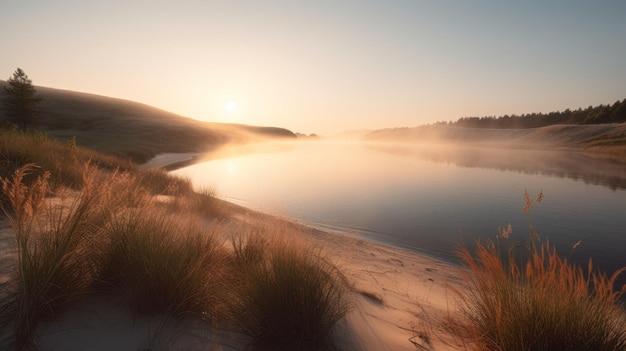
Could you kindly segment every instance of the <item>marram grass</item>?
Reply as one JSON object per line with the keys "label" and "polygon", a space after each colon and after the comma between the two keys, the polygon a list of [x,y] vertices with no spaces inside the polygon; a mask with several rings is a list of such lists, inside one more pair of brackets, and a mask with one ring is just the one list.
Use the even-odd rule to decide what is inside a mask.
{"label": "marram grass", "polygon": [[104,234],[108,241],[104,247],[101,259],[102,269],[99,279],[117,290],[122,291],[132,311],[143,314],[170,314],[177,317],[193,315],[207,319],[213,318],[224,284],[227,271],[226,262],[228,253],[215,232],[204,229],[186,217],[180,214],[175,215],[167,212],[162,208],[144,207],[123,212],[106,225]]}
{"label": "marram grass", "polygon": [[[35,168],[32,164],[16,170],[13,179],[2,179],[2,187],[9,200],[12,209],[5,212],[14,229],[17,248],[17,255],[14,277],[8,297],[2,304],[0,322],[3,327],[10,327],[14,328],[15,346],[18,350],[31,347],[34,342],[31,336],[41,318],[53,317],[83,294],[91,284],[94,276],[94,266],[90,256],[90,247],[86,245],[89,239],[97,234],[96,224],[101,222],[103,215],[96,204],[102,199],[101,187],[89,187],[68,205],[49,206],[45,204],[45,198],[48,194],[47,173],[37,178],[29,185],[24,183],[25,177]],[[85,171],[85,176],[93,176],[88,167]]]}
{"label": "marram grass", "polygon": [[310,350],[329,349],[333,347],[332,331],[335,323],[345,315],[349,306],[346,299],[347,285],[342,273],[317,250],[308,245],[282,239],[259,239],[256,235],[234,241],[240,283],[229,303],[232,319],[239,328],[253,339],[256,347],[263,350]]}
{"label": "marram grass", "polygon": [[[466,280],[471,287],[463,298],[467,325],[471,331],[478,350],[504,350],[508,351],[523,350],[596,350],[626,350],[626,316],[620,298],[625,289],[614,290],[615,279],[625,270],[619,270],[610,276],[595,270],[590,259],[586,271],[558,254],[555,247],[548,240],[542,241],[531,223],[530,229],[529,244],[524,246],[508,245],[501,251],[500,249],[511,233],[510,227],[502,231],[496,241],[477,242],[474,254],[466,248],[461,249],[459,255],[467,270]],[[530,200],[526,192],[524,212],[531,213],[533,205],[541,202],[542,194],[535,200]]]}
{"label": "marram grass", "polygon": [[[240,239],[227,240],[236,230],[221,222],[205,220],[223,214],[220,203],[212,200],[213,192],[210,188],[190,195],[184,182],[154,174],[143,177],[133,172],[101,169],[88,164],[81,168],[80,190],[68,190],[69,198],[57,196],[65,192],[61,186],[54,193],[48,184],[49,174],[32,165],[17,169],[12,177],[1,179],[7,205],[6,214],[11,220],[17,244],[13,275],[8,292],[0,303],[0,326],[8,340],[0,340],[0,347],[20,350],[37,349],[36,331],[40,320],[58,317],[86,294],[96,294],[123,300],[130,311],[140,315],[165,315],[172,318],[193,317],[221,325],[233,325],[252,337],[255,346],[276,349],[315,349],[332,347],[332,328],[347,310],[346,283],[340,271],[312,246],[276,239],[280,228],[258,228]],[[163,203],[156,194],[166,194],[174,203]],[[154,189],[167,189],[163,193]]]}

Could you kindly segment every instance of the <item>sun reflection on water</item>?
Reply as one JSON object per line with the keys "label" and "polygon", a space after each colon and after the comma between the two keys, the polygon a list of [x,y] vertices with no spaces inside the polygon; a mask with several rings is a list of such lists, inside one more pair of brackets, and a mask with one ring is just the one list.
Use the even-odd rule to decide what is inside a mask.
{"label": "sun reflection on water", "polygon": [[229,163],[228,161],[227,167],[227,171],[229,174],[233,174],[235,171],[235,165],[231,160]]}

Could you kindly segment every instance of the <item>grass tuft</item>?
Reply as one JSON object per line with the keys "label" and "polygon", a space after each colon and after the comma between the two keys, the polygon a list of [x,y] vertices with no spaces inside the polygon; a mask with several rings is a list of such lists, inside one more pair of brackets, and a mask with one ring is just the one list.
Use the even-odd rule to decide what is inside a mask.
{"label": "grass tuft", "polygon": [[[252,337],[257,348],[271,350],[308,350],[329,349],[333,347],[332,332],[334,324],[345,315],[348,309],[345,294],[347,287],[344,278],[335,266],[328,261],[316,250],[307,245],[271,240],[264,241],[250,236],[242,241],[236,242],[235,252],[241,268],[241,282],[231,303],[231,314],[235,323],[246,334]],[[250,264],[260,260],[260,252],[263,252],[262,260],[256,264]]]}
{"label": "grass tuft", "polygon": [[143,207],[122,213],[108,224],[105,231],[108,241],[101,253],[102,274],[99,279],[119,291],[125,296],[132,311],[142,314],[166,314],[178,317],[190,315],[211,319],[217,312],[226,272],[225,265],[227,254],[223,244],[213,232],[205,230],[180,215],[173,215],[160,208]]}
{"label": "grass tuft", "polygon": [[[614,291],[615,280],[626,268],[619,270],[610,276],[595,270],[590,259],[586,271],[559,255],[549,240],[539,241],[537,232],[531,224],[528,245],[520,246],[508,245],[503,253],[500,249],[504,236],[494,241],[478,242],[473,254],[466,248],[461,249],[459,255],[468,270],[466,278],[471,290],[464,296],[464,310],[478,350],[626,350],[626,315],[619,300],[625,289]],[[541,202],[542,195],[533,201],[525,194],[525,212],[531,211],[533,205]]]}
{"label": "grass tuft", "polygon": [[[101,295],[124,300],[131,311],[140,315],[162,315],[175,318],[192,317],[217,324],[235,322],[236,326],[252,337],[256,346],[274,349],[315,349],[332,348],[332,327],[347,311],[345,278],[316,248],[277,237],[283,231],[279,226],[268,236],[268,229],[255,229],[248,236],[232,239],[230,246],[224,241],[234,229],[231,222],[207,220],[227,214],[225,204],[215,198],[215,190],[208,188],[193,192],[188,181],[168,176],[160,172],[146,172],[120,168],[108,169],[99,164],[88,162],[73,170],[70,183],[64,178],[55,180],[48,168],[29,164],[15,170],[12,176],[0,179],[2,190],[2,206],[13,227],[16,246],[13,275],[0,303],[0,327],[8,340],[0,340],[0,346],[18,350],[37,349],[36,332],[40,320],[57,317],[85,295]],[[41,136],[39,143],[48,143]],[[80,171],[80,181],[74,178]]]}
{"label": "grass tuft", "polygon": [[[97,231],[93,225],[101,214],[92,210],[99,197],[99,192],[85,192],[68,206],[44,206],[44,197],[48,195],[47,174],[45,173],[30,184],[24,183],[25,177],[35,166],[29,165],[17,170],[12,180],[2,178],[2,187],[9,200],[12,210],[7,215],[15,232],[17,255],[15,275],[7,301],[2,305],[2,326],[13,325],[16,349],[23,349],[33,346],[32,334],[41,319],[54,316],[83,293],[91,285],[94,272],[88,249],[84,244],[86,237],[94,235]],[[42,212],[46,212],[44,216],[37,216]]]}

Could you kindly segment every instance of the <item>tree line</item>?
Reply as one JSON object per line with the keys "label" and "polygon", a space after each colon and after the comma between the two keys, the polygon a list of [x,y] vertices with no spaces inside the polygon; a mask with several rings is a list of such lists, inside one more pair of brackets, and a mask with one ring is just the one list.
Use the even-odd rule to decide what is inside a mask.
{"label": "tree line", "polygon": [[623,101],[617,101],[611,105],[601,105],[594,107],[590,106],[585,109],[580,108],[576,110],[568,110],[546,113],[534,113],[518,115],[506,115],[497,117],[493,116],[479,117],[463,117],[454,122],[437,122],[436,125],[444,125],[475,128],[513,129],[522,128],[535,128],[558,124],[580,125],[591,124],[621,123],[626,122],[626,97]]}

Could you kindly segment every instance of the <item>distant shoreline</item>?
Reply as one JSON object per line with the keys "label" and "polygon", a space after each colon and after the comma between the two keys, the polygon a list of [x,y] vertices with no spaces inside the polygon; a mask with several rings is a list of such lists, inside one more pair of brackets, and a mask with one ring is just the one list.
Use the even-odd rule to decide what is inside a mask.
{"label": "distant shoreline", "polygon": [[196,163],[198,160],[205,153],[163,153],[156,156],[144,163],[138,165],[138,168],[154,168],[163,169],[167,171],[171,171],[177,169]]}
{"label": "distant shoreline", "polygon": [[499,147],[533,149],[557,149],[587,152],[612,156],[626,161],[626,123],[615,123],[613,124],[579,125],[554,125],[536,128],[512,129],[476,128],[437,125],[408,128],[393,128],[377,130],[366,135],[363,139],[369,141],[415,143],[452,143],[460,145],[469,145],[491,147]]}

